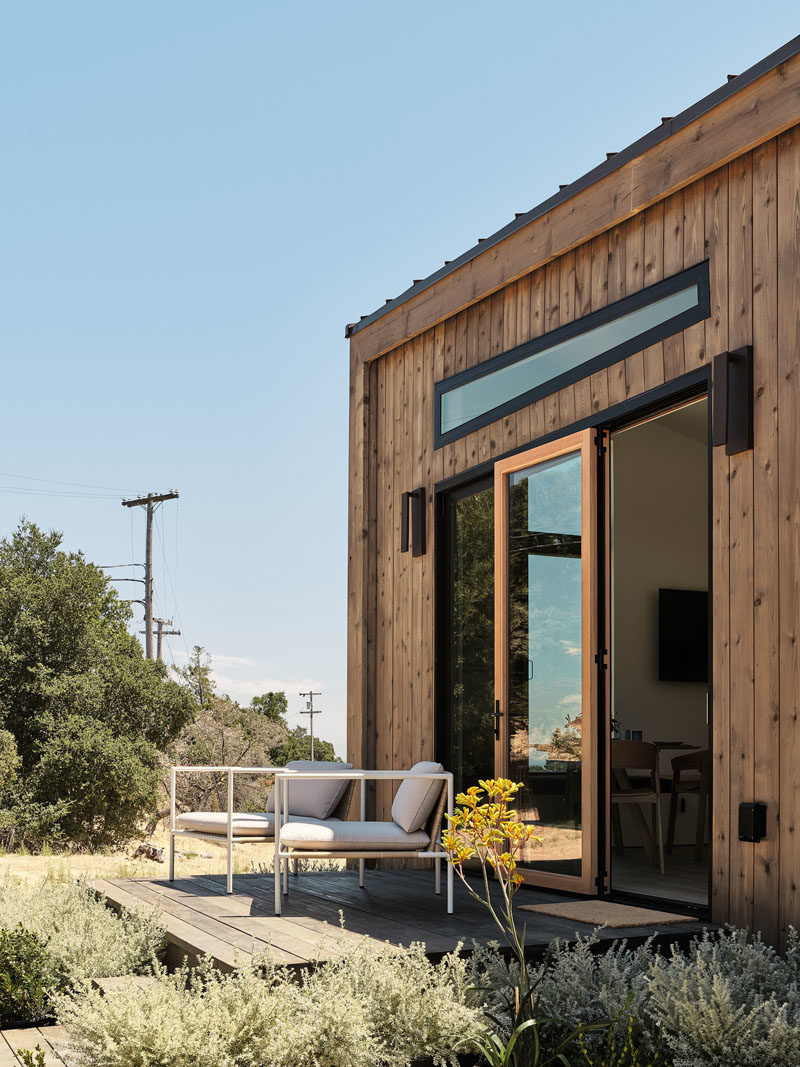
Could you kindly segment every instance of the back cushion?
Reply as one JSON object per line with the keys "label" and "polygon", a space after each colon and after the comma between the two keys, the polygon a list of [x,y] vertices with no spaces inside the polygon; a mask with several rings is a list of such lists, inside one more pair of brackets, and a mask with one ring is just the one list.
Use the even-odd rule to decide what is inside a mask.
{"label": "back cushion", "polygon": [[[444,780],[423,780],[406,779],[401,782],[393,802],[391,812],[393,821],[408,833],[423,829],[444,786]],[[430,762],[418,762],[410,770],[419,773],[441,773],[444,769],[440,763]]]}
{"label": "back cushion", "polygon": [[[348,784],[347,779],[335,778],[336,771],[351,770],[353,764],[304,760],[295,760],[286,764],[287,769],[314,771],[331,775],[331,780],[317,779],[290,782],[288,786],[288,809],[290,815],[327,819],[334,810],[342,797]],[[276,788],[273,787],[267,799],[266,809],[269,813],[275,811]]]}

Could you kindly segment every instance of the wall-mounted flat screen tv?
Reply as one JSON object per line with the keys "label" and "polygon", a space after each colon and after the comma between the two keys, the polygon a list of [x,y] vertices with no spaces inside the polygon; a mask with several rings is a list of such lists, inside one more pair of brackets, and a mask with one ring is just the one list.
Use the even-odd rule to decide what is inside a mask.
{"label": "wall-mounted flat screen tv", "polygon": [[701,591],[661,588],[659,592],[659,628],[658,677],[660,681],[670,681],[708,683],[708,591]]}

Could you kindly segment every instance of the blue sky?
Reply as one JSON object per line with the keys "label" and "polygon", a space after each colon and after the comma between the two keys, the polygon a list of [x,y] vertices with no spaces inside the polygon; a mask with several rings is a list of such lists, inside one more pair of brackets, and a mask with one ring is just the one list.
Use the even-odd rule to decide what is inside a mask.
{"label": "blue sky", "polygon": [[[243,700],[268,687],[285,687],[297,723],[302,687],[321,689],[319,731],[345,749],[347,354],[343,328],[572,179],[782,44],[800,30],[795,3],[630,4],[310,3],[160,1],[0,0],[0,194],[0,338],[4,401],[0,432],[0,534],[10,533],[21,515],[64,532],[65,544],[106,565],[143,559],[143,517],[119,506],[121,492],[178,488],[181,501],[163,506],[156,541],[156,607],[184,630],[170,645],[176,659],[196,643],[213,653],[222,687]],[[66,495],[83,489],[30,478],[104,486],[95,499]]]}

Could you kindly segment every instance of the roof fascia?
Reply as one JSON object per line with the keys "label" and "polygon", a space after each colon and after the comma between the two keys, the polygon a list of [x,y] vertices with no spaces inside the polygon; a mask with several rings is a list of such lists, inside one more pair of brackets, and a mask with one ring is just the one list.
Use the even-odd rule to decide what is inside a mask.
{"label": "roof fascia", "polygon": [[[740,75],[641,138],[529,212],[521,216],[360,321],[346,328],[356,362],[373,359],[579,244],[608,229],[800,121],[800,35]],[[519,263],[519,249],[525,248],[524,264]]]}

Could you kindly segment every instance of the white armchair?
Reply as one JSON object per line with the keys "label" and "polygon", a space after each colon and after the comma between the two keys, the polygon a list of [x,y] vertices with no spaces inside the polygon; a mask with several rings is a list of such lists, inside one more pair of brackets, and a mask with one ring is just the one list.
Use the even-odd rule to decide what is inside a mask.
{"label": "white armchair", "polygon": [[[441,862],[447,856],[439,841],[444,813],[453,814],[453,776],[437,763],[422,762],[408,770],[390,771],[349,770],[340,775],[353,783],[360,782],[360,820],[348,822],[337,818],[307,819],[296,816],[290,802],[289,792],[298,782],[319,779],[319,772],[286,768],[276,774],[275,791],[283,819],[276,841],[275,866],[275,915],[281,915],[281,867],[283,871],[283,895],[288,894],[288,862],[306,858],[335,859],[359,859],[360,886],[364,885],[364,860],[369,859],[422,858],[434,860],[436,894],[441,890]],[[366,821],[365,786],[369,780],[393,780],[402,782],[392,804],[392,821]],[[453,913],[453,869],[447,864],[447,913]]]}

